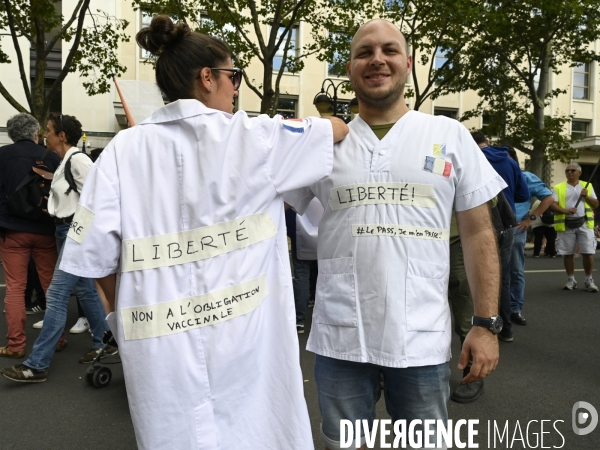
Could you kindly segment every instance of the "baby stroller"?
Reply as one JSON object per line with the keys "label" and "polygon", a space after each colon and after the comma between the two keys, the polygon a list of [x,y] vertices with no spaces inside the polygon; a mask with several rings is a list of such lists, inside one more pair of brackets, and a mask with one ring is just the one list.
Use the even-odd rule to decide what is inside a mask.
{"label": "baby stroller", "polygon": [[115,364],[120,364],[121,360],[119,354],[109,355],[107,353],[108,346],[119,347],[111,331],[109,330],[104,332],[102,340],[103,346],[86,371],[85,379],[88,385],[98,388],[103,388],[109,385],[112,378],[112,372],[110,368],[104,366],[104,365]]}

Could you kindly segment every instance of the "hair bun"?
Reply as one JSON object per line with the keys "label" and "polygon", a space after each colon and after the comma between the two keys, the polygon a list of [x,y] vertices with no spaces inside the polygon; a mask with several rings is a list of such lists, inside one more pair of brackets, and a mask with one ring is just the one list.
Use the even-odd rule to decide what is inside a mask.
{"label": "hair bun", "polygon": [[174,24],[170,17],[166,15],[156,15],[152,20],[149,27],[144,28],[137,33],[136,37],[136,41],[140,47],[157,56],[161,54],[168,48],[179,41],[183,38],[191,33],[189,26],[182,22]]}

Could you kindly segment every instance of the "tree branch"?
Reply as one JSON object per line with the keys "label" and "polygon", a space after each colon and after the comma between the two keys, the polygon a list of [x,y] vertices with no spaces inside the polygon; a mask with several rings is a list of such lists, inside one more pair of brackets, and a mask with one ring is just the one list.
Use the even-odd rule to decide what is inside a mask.
{"label": "tree branch", "polygon": [[[218,0],[219,5],[227,12],[231,19],[236,29],[244,40],[249,46],[251,49],[255,49],[255,43],[249,39],[246,32],[240,22],[236,18],[234,14],[229,7],[226,2],[222,0]],[[259,40],[259,44],[262,52],[264,46],[264,39],[260,30],[257,23],[256,14],[256,10],[254,7],[253,18],[254,27],[257,34],[257,39]],[[254,54],[258,57],[261,62],[263,61],[261,54],[253,51]],[[249,1],[249,4],[254,2]]]}
{"label": "tree branch", "polygon": [[70,18],[61,29],[50,41],[46,49],[45,55],[48,55],[54,47],[58,41],[70,27],[74,21],[77,17],[77,13],[79,10],[84,0],[79,0],[75,8],[74,7],[73,13]]}
{"label": "tree branch", "polygon": [[[17,35],[15,27],[14,18],[10,4],[10,0],[4,0],[5,8],[7,16],[10,31],[17,57],[20,76],[27,101],[29,105],[31,111],[33,111],[33,103],[31,93],[27,79],[27,75],[25,71],[22,53],[18,42]],[[8,99],[6,95],[2,94]]]}
{"label": "tree branch", "polygon": [[8,102],[8,103],[21,113],[27,113],[28,111],[16,100],[12,96],[6,89],[0,80],[0,93]]}
{"label": "tree branch", "polygon": [[58,76],[53,83],[49,92],[45,99],[43,111],[47,111],[50,101],[58,90],[58,88],[67,75],[72,64],[75,55],[78,49],[80,44],[84,20],[85,18],[85,11],[89,8],[90,0],[83,0],[83,4],[81,7],[77,27],[71,48],[67,57],[65,63]]}

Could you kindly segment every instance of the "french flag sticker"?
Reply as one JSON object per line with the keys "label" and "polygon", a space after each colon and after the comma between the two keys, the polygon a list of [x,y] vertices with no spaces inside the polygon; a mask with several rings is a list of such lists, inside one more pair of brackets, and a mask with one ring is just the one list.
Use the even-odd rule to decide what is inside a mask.
{"label": "french flag sticker", "polygon": [[300,119],[283,119],[282,122],[282,127],[287,130],[296,133],[303,133],[305,128],[304,120]]}

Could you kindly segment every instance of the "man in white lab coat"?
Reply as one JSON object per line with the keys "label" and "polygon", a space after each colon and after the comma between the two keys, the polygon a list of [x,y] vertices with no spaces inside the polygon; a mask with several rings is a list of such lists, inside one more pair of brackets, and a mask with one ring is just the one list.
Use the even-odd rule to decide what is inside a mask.
{"label": "man in white lab coat", "polygon": [[482,379],[495,369],[498,359],[498,330],[499,264],[494,235],[486,202],[506,186],[485,159],[466,128],[456,121],[443,117],[436,117],[409,110],[402,95],[412,64],[404,37],[392,23],[375,19],[362,26],[353,38],[347,71],[359,101],[360,113],[350,124],[350,135],[334,147],[334,166],[331,175],[306,188],[285,195],[285,200],[301,214],[314,196],[318,197],[326,209],[319,226],[318,257],[319,273],[312,325],[307,348],[316,353],[315,375],[322,415],[321,436],[330,450],[357,439],[350,447],[358,447],[365,442],[364,430],[349,431],[348,423],[375,418],[375,404],[381,395],[380,376],[384,379],[387,410],[394,420],[425,420],[447,420],[446,404],[449,394],[451,322],[447,298],[450,218],[455,206],[474,303],[474,327],[465,340],[458,367],[464,368],[472,354],[473,365],[466,381]]}

